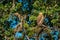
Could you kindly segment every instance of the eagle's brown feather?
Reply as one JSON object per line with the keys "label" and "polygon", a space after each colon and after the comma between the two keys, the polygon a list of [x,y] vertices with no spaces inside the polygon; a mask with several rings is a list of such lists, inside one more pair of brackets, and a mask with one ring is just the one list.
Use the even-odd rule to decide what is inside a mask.
{"label": "eagle's brown feather", "polygon": [[44,17],[44,15],[40,12],[37,18],[37,25],[39,26],[43,23]]}

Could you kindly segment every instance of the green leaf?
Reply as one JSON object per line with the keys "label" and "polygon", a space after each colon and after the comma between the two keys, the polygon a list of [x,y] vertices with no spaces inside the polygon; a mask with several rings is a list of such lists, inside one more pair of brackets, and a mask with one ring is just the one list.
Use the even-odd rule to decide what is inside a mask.
{"label": "green leaf", "polygon": [[58,20],[57,19],[53,19],[50,21],[54,24],[56,24]]}
{"label": "green leaf", "polygon": [[29,19],[32,21],[38,20],[37,19],[37,17],[33,15],[31,15]]}
{"label": "green leaf", "polygon": [[24,28],[28,28],[30,26],[26,23],[22,26],[24,26]]}
{"label": "green leaf", "polygon": [[3,33],[7,36],[11,35],[12,34],[8,31],[6,31]]}

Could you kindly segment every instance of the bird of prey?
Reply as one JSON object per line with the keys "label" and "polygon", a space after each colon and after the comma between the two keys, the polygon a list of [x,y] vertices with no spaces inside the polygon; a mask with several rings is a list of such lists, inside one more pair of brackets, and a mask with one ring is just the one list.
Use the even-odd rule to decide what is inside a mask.
{"label": "bird of prey", "polygon": [[40,12],[37,18],[37,25],[40,26],[42,25],[44,18],[44,16],[42,12]]}

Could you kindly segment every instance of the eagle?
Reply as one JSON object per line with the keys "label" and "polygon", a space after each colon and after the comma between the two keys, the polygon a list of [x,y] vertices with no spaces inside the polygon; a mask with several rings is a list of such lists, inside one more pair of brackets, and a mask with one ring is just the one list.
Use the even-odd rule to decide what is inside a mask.
{"label": "eagle", "polygon": [[40,26],[42,25],[44,18],[44,16],[42,12],[41,11],[37,17],[37,25]]}

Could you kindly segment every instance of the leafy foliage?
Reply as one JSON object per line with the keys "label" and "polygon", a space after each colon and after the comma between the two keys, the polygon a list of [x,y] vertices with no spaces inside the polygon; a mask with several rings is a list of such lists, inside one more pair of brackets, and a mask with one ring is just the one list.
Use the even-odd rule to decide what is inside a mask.
{"label": "leafy foliage", "polygon": [[[3,36],[4,39],[5,37],[10,37],[10,40],[14,40],[15,36],[14,34],[17,34],[14,32],[14,29],[10,28],[10,25],[12,27],[11,25],[13,25],[14,27],[17,26],[18,24],[15,23],[15,22],[18,22],[18,23],[21,21],[22,24],[19,24],[22,25],[22,27],[24,27],[24,28],[22,28],[23,30],[22,31],[23,33],[22,33],[24,35],[22,39],[24,39],[24,37],[26,35],[28,36],[27,39],[33,38],[33,36],[36,32],[39,32],[37,31],[38,28],[41,28],[43,31],[42,31],[42,34],[40,32],[35,35],[40,35],[41,36],[41,38],[39,38],[40,40],[44,39],[44,37],[41,36],[41,35],[43,35],[45,32],[47,35],[50,35],[52,37],[53,40],[58,40],[58,35],[60,35],[59,33],[60,30],[59,29],[60,29],[60,1],[59,0],[25,0],[24,2],[23,0],[18,0],[17,2],[16,0],[12,0],[8,2],[8,1],[6,1],[6,4],[5,1],[2,0],[4,2],[0,3],[0,29],[1,31],[0,31],[0,35]],[[42,12],[44,16],[44,22],[43,22],[43,25],[45,25],[48,28],[44,29],[44,27],[41,25],[42,27],[37,27],[37,23],[36,24],[37,16],[39,15],[39,12]],[[18,19],[17,16],[13,16],[14,14],[15,13],[18,12],[20,16],[21,15],[21,19],[23,19],[22,21]],[[26,15],[26,18],[24,19],[24,16]],[[21,27],[21,26],[19,26],[17,28]],[[12,20],[9,19],[12,18]],[[15,19],[17,19],[17,21]],[[9,22],[8,20],[10,20]],[[12,23],[11,21],[13,21]],[[20,32],[22,32],[19,30]],[[51,31],[53,31],[52,33]],[[39,39],[37,38],[37,40]],[[31,40],[33,40],[33,39],[31,39]],[[30,14],[30,15],[27,15]],[[7,28],[5,29],[5,28]],[[24,30],[24,29],[26,29]],[[25,32],[27,32],[25,33]],[[5,3],[5,4],[4,3]],[[24,15],[25,14],[25,15]],[[11,15],[11,16],[10,16]],[[9,16],[10,16],[10,17]],[[23,17],[22,17],[23,16]],[[13,24],[14,24],[14,25]],[[8,26],[7,26],[8,25]],[[49,30],[48,29],[49,29]],[[40,30],[39,30],[40,31]],[[47,30],[48,30],[48,31]],[[17,31],[18,32],[18,31]],[[51,32],[51,33],[50,32]],[[21,34],[20,34],[21,35]],[[44,35],[45,36],[45,35]],[[51,38],[50,38],[51,39]],[[48,39],[47,40],[48,40]]]}

